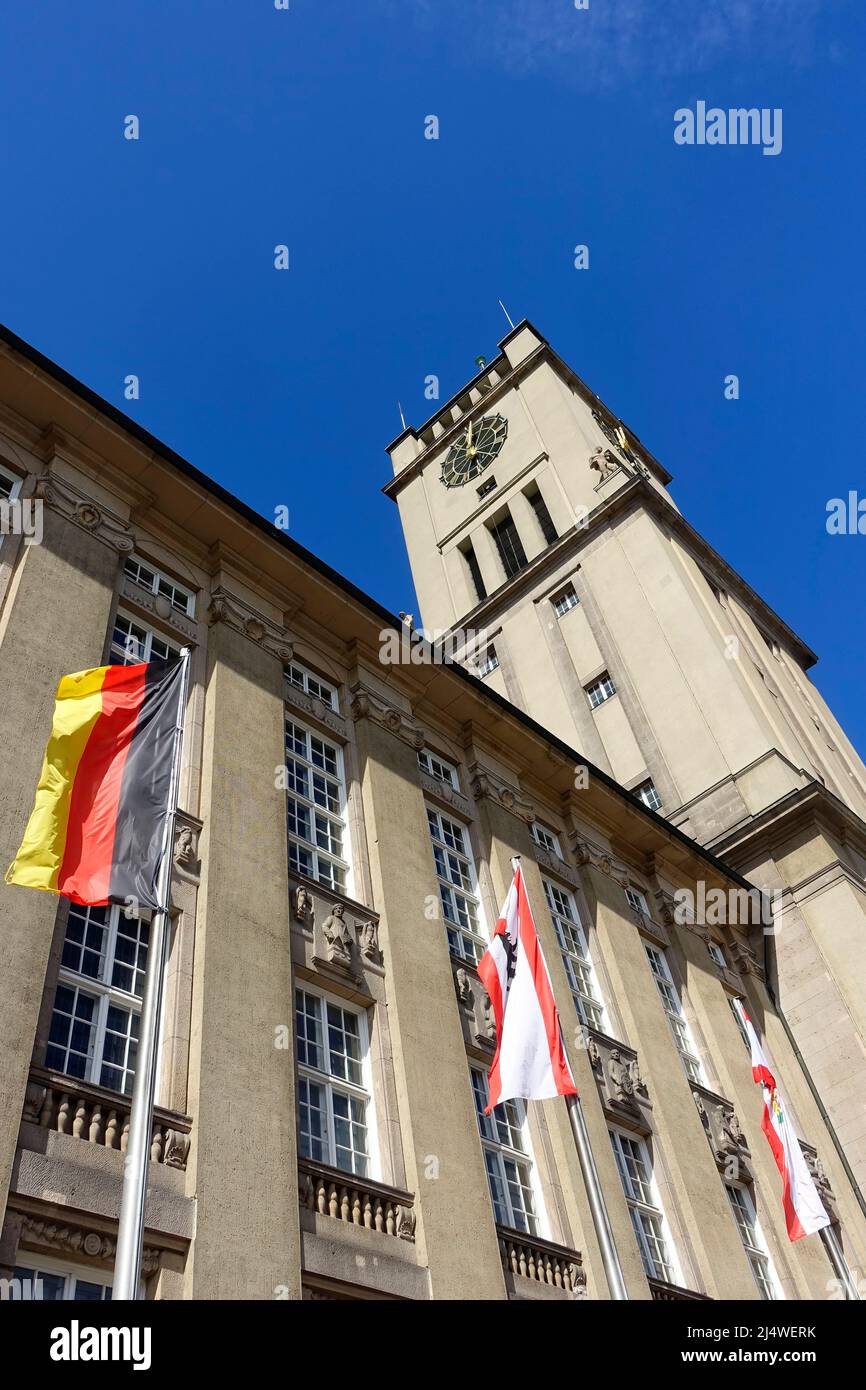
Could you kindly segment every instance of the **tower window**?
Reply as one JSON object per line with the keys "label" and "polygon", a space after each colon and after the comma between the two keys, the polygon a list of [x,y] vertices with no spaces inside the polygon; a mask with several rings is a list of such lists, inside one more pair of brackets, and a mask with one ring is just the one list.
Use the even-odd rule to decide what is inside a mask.
{"label": "tower window", "polygon": [[579,605],[579,600],[573,585],[569,584],[550,599],[557,618],[561,618],[569,611]]}
{"label": "tower window", "polygon": [[506,509],[498,521],[490,523],[489,527],[497,547],[507,579],[511,579],[527,565],[526,555],[516,527],[510,512]]}
{"label": "tower window", "polygon": [[660,796],[651,779],[647,779],[636,787],[634,789],[634,794],[650,809],[654,811],[659,811],[662,806],[662,801]]}
{"label": "tower window", "polygon": [[558,538],[558,534],[546,504],[540,491],[537,486],[525,494],[533,509],[546,544],[550,544]]}
{"label": "tower window", "polygon": [[497,483],[495,477],[490,477],[478,487],[477,492],[479,499],[482,499],[497,489]]}
{"label": "tower window", "polygon": [[498,657],[494,646],[490,645],[478,659],[477,668],[479,676],[483,678],[495,671],[500,665]]}
{"label": "tower window", "polygon": [[617,692],[609,673],[603,672],[601,676],[585,688],[590,706],[593,710],[609,699]]}
{"label": "tower window", "polygon": [[467,565],[479,601],[486,599],[487,593],[475,550],[471,543],[467,543],[461,550]]}

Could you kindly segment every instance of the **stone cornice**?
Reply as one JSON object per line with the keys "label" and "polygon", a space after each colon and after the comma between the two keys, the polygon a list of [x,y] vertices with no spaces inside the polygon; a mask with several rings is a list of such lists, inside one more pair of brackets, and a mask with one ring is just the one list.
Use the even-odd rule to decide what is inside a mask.
{"label": "stone cornice", "polygon": [[136,545],[134,535],[128,524],[120,517],[101,504],[98,504],[67,480],[49,472],[38,479],[35,496],[43,501],[45,505],[120,554],[130,554]]}
{"label": "stone cornice", "polygon": [[293,649],[285,628],[281,627],[236,596],[227,592],[221,585],[212,591],[206,619],[210,627],[223,622],[284,663],[291,661]]}
{"label": "stone cornice", "polygon": [[359,683],[350,686],[351,701],[350,706],[351,715],[354,721],[369,719],[417,751],[423,747],[426,741],[425,732],[404,711],[389,703],[380,695]]}

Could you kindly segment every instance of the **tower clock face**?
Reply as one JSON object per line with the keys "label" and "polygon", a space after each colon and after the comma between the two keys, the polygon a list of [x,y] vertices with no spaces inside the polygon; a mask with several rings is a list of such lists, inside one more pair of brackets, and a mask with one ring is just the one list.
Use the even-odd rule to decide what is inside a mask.
{"label": "tower clock face", "polygon": [[449,488],[461,486],[478,476],[493,462],[500,452],[507,437],[508,421],[500,414],[483,417],[476,422],[471,422],[450,449],[443,463],[441,477],[442,483]]}

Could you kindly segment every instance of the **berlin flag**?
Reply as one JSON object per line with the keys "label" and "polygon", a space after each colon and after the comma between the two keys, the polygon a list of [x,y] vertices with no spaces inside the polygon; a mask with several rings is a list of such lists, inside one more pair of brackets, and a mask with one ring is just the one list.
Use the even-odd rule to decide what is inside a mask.
{"label": "berlin flag", "polygon": [[749,1043],[754,1081],[762,1086],[763,1102],[762,1128],[768,1140],[783,1181],[783,1205],[789,1239],[794,1241],[815,1233],[830,1225],[830,1218],[823,1205],[788,1117],[788,1112],[781,1099],[774,1076],[750,1018],[741,1003],[739,1007]]}
{"label": "berlin flag", "polygon": [[478,972],[493,1006],[498,1042],[489,1077],[489,1113],[496,1104],[514,1098],[541,1099],[578,1094],[563,1047],[558,1012],[530,907],[521,868],[518,864],[489,948],[478,965]]}

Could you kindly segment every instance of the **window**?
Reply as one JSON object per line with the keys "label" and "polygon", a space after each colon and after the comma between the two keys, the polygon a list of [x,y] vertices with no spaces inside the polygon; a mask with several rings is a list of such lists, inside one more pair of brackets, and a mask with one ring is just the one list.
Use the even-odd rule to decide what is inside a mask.
{"label": "window", "polygon": [[149,940],[149,925],[119,908],[70,905],[45,1059],[47,1067],[125,1094],[131,1094],[136,1062],[140,1012]]}
{"label": "window", "polygon": [[111,649],[111,658],[115,663],[125,665],[146,662],[179,654],[180,650],[179,646],[161,637],[153,628],[119,611],[115,618]]}
{"label": "window", "polygon": [[732,1183],[726,1183],[725,1188],[734,1218],[750,1265],[762,1298],[768,1301],[775,1301],[779,1298],[778,1285],[766,1245],[758,1223],[751,1197],[748,1191]]}
{"label": "window", "polygon": [[499,1224],[533,1235],[539,1235],[539,1226],[533,1191],[531,1158],[525,1138],[525,1112],[521,1101],[511,1100],[497,1105],[489,1116],[484,1113],[489,1100],[487,1076],[477,1068],[471,1068],[472,1087],[495,1218]]}
{"label": "window", "polygon": [[477,664],[478,675],[483,678],[490,674],[498,668],[500,663],[494,646],[490,645],[478,659]]}
{"label": "window", "polygon": [[644,946],[657,989],[668,1019],[680,1057],[689,1080],[698,1084],[704,1084],[703,1069],[675,987],[663,952],[645,942]]}
{"label": "window", "polygon": [[609,674],[605,671],[597,680],[585,687],[590,706],[593,710],[617,693],[614,684]]}
{"label": "window", "polygon": [[362,1176],[370,1176],[370,1087],[365,1074],[368,1054],[366,1018],[358,1012],[310,990],[298,989],[296,993],[296,1024],[298,1076],[299,1137],[300,1151],[307,1158]]}
{"label": "window", "polygon": [[580,922],[573,896],[569,891],[554,884],[545,878],[543,882],[545,895],[555,929],[578,1017],[584,1026],[603,1031],[604,1019],[603,1008],[584,932]]}
{"label": "window", "polygon": [[477,494],[480,500],[497,489],[497,483],[495,477],[490,477],[477,488]]}
{"label": "window", "polygon": [[50,1267],[32,1265],[19,1265],[14,1270],[14,1278],[19,1284],[21,1298],[28,1301],[110,1301],[112,1296],[111,1285],[113,1278],[112,1272],[90,1269],[78,1271],[70,1266],[65,1268],[52,1262]]}
{"label": "window", "polygon": [[0,500],[10,501],[15,499],[20,491],[22,481],[20,477],[0,465]]}
{"label": "window", "polygon": [[527,558],[513,519],[507,509],[498,521],[490,523],[489,527],[498,550],[507,579],[511,579],[527,565]]}
{"label": "window", "polygon": [[634,788],[633,793],[638,798],[650,809],[654,811],[659,811],[662,806],[662,801],[660,796],[651,779],[648,779],[643,782]]}
{"label": "window", "polygon": [[557,532],[547,506],[540,491],[537,486],[533,490],[525,494],[532,507],[546,543],[550,544],[557,539]]}
{"label": "window", "polygon": [[740,1012],[740,1008],[745,1002],[741,999],[732,997],[728,995],[728,1003],[732,1013],[742,1040],[747,1051],[751,1054],[751,1046],[747,1032]]}
{"label": "window", "polygon": [[346,796],[341,750],[287,717],[286,722],[286,756],[287,814],[290,868],[341,893],[346,893],[349,871],[346,814]]}
{"label": "window", "polygon": [[429,749],[425,748],[418,752],[418,762],[421,769],[434,779],[450,786],[455,790],[459,790],[459,784],[455,766],[433,754]]}
{"label": "window", "polygon": [[712,959],[719,968],[724,970],[728,968],[727,960],[723,948],[713,940],[708,943],[708,951]]}
{"label": "window", "polygon": [[128,556],[124,563],[124,574],[136,584],[149,592],[166,598],[175,610],[192,617],[194,612],[194,597],[191,592],[155,568],[135,556]]}
{"label": "window", "polygon": [[451,953],[475,963],[482,957],[487,945],[481,925],[476,876],[466,828],[428,806],[427,817],[449,946]]}
{"label": "window", "polygon": [[625,891],[627,900],[634,911],[645,917],[650,917],[648,905],[645,896],[639,891],[631,887],[627,887]]}
{"label": "window", "polygon": [[536,820],[531,827],[531,832],[534,839],[539,846],[560,859],[563,858],[558,838],[553,832]]}
{"label": "window", "polygon": [[573,585],[569,584],[550,599],[557,618],[561,618],[569,611],[579,605],[579,600]]}
{"label": "window", "polygon": [[670,1244],[666,1233],[664,1216],[656,1193],[650,1157],[644,1141],[624,1134],[617,1130],[611,1130],[610,1134],[619,1173],[645,1271],[649,1277],[673,1284],[679,1281]]}
{"label": "window", "polygon": [[478,601],[486,600],[487,592],[475,550],[471,543],[466,543],[461,550],[469,571]]}
{"label": "window", "polygon": [[291,686],[313,697],[317,698],[334,711],[338,708],[335,688],[322,680],[305,667],[298,663],[290,663],[286,668],[285,673],[286,679]]}

